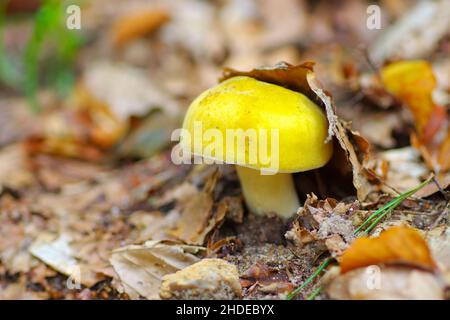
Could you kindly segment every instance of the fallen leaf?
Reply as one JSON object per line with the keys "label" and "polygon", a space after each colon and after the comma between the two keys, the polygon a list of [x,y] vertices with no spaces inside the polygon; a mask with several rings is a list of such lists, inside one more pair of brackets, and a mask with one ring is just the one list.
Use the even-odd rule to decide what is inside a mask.
{"label": "fallen leaf", "polygon": [[185,245],[169,241],[148,241],[141,245],[132,245],[117,249],[113,251],[111,256],[110,261],[122,284],[127,294],[132,298],[136,299],[140,296],[150,299],[159,299],[159,290],[163,276],[178,271],[200,260],[194,254],[204,251],[206,248]]}
{"label": "fallen leaf", "polygon": [[285,293],[291,291],[293,288],[293,286],[286,271],[275,268],[271,268],[263,263],[258,262],[253,265],[240,276],[242,286],[246,288],[250,288],[254,289],[257,285],[259,290],[268,293]]}
{"label": "fallen leaf", "polygon": [[376,269],[372,267],[362,268],[350,271],[342,275],[337,276],[327,287],[327,292],[332,299],[349,300],[414,300],[439,300],[443,299],[444,295],[443,287],[437,278],[431,273],[414,269],[395,267],[390,266]]}
{"label": "fallen leaf", "polygon": [[357,202],[346,204],[342,203],[330,198],[323,200],[318,200],[317,196],[313,194],[308,196],[302,208],[301,207],[291,229],[285,235],[286,239],[293,241],[297,247],[302,247],[306,244],[315,241],[322,242],[334,257],[340,256],[354,238],[354,229],[351,218],[352,214],[360,207]]}
{"label": "fallen leaf", "polygon": [[426,234],[426,239],[434,260],[436,264],[439,269],[444,275],[446,277],[447,283],[450,283],[450,229],[447,225],[442,225],[430,230]]}
{"label": "fallen leaf", "polygon": [[416,266],[430,270],[435,270],[435,265],[426,242],[417,230],[406,227],[393,227],[385,231],[375,238],[362,237],[355,240],[349,248],[345,251],[340,260],[341,272],[345,273],[355,269],[373,265],[395,263],[400,263],[412,266]]}
{"label": "fallen leaf", "polygon": [[159,108],[168,114],[172,115],[176,115],[179,111],[177,102],[169,96],[157,82],[149,77],[144,70],[121,63],[116,63],[109,61],[95,61],[85,68],[85,72],[82,77],[82,84],[90,97],[96,101],[107,106],[114,116],[120,121],[128,121],[129,117],[134,116],[140,117],[146,115],[151,111]]}
{"label": "fallen leaf", "polygon": [[133,40],[153,32],[167,22],[170,18],[169,14],[166,10],[160,9],[151,10],[145,9],[126,13],[117,19],[114,23],[111,29],[113,42],[116,47],[121,47]]}
{"label": "fallen leaf", "polygon": [[165,275],[162,280],[159,294],[162,299],[214,299],[229,300],[241,297],[241,286],[239,280],[239,275],[236,266],[222,259],[203,259],[181,270],[171,274]]}
{"label": "fallen leaf", "polygon": [[70,246],[70,239],[66,236],[64,234],[55,239],[53,235],[44,232],[30,247],[29,250],[31,254],[59,272],[72,278],[73,282],[82,284],[89,287],[90,287],[105,278],[93,272],[89,269],[85,268],[84,264],[76,259],[74,250]]}
{"label": "fallen leaf", "polygon": [[203,245],[208,234],[209,234],[223,223],[225,217],[229,211],[227,200],[221,201],[216,205],[214,203],[213,196],[213,192],[220,174],[218,170],[214,170],[207,179],[203,190],[198,192],[190,197],[184,204],[181,204],[181,216],[173,230],[169,234],[190,244]]}
{"label": "fallen leaf", "polygon": [[416,129],[416,134],[412,134],[412,145],[418,149],[422,154],[428,166],[437,173],[444,172],[450,168],[450,129],[448,129],[449,120],[446,109],[433,101],[432,94],[437,85],[435,76],[430,63],[420,60],[414,61],[403,61],[391,63],[382,69],[381,74],[383,83],[386,88],[390,92],[409,108],[413,116]]}
{"label": "fallen leaf", "polygon": [[450,11],[450,5],[448,1],[444,0],[436,1],[420,1],[403,14],[404,15],[388,28],[383,28],[383,32],[373,44],[369,48],[370,55],[373,60],[378,63],[394,58],[413,59],[431,55],[433,51],[438,45],[442,38],[444,38],[450,28],[450,22],[448,18]]}

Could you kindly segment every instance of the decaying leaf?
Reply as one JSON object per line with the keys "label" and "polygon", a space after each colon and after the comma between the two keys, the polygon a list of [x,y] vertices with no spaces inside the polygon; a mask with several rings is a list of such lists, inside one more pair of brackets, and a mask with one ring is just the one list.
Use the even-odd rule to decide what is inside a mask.
{"label": "decaying leaf", "polygon": [[357,202],[348,204],[341,203],[331,198],[324,200],[318,200],[317,196],[313,194],[308,196],[303,207],[299,210],[297,219],[294,221],[292,229],[287,232],[285,238],[294,242],[296,246],[301,247],[305,244],[314,241],[322,241],[334,257],[340,256],[354,238],[354,229],[351,218],[352,214],[357,210],[359,206]]}
{"label": "decaying leaf", "polygon": [[352,300],[409,300],[413,299],[426,300],[438,300],[443,299],[444,295],[443,287],[439,280],[431,273],[424,271],[407,268],[395,267],[384,267],[380,268],[371,266],[373,267],[360,268],[338,276],[331,282],[327,289],[328,293],[332,299]]}
{"label": "decaying leaf", "polygon": [[86,89],[90,96],[106,105],[115,117],[122,121],[127,121],[130,116],[144,116],[154,109],[160,108],[169,114],[174,115],[178,114],[178,104],[169,94],[165,92],[161,86],[145,73],[145,71],[125,64],[116,63],[109,61],[95,61],[88,66],[82,78],[82,84]]}
{"label": "decaying leaf", "polygon": [[200,260],[194,254],[204,251],[203,247],[190,246],[168,241],[148,241],[141,245],[132,245],[117,249],[113,251],[111,256],[110,261],[119,278],[121,284],[128,295],[133,298],[144,297],[148,299],[159,299],[158,295],[159,289],[163,276],[178,271]]}
{"label": "decaying leaf", "polygon": [[328,139],[336,138],[334,155],[327,167],[335,168],[333,172],[344,176],[350,175],[359,200],[363,200],[370,192],[374,190],[374,186],[371,182],[373,175],[369,172],[365,166],[369,156],[369,143],[360,135],[356,132],[352,131],[349,124],[340,120],[335,113],[335,109],[330,94],[324,90],[315,75],[312,62],[308,62],[294,66],[283,62],[271,67],[258,68],[247,72],[238,71],[229,68],[225,69],[221,81],[237,76],[248,76],[263,81],[279,85],[304,94],[324,108],[329,122]]}
{"label": "decaying leaf", "polygon": [[263,292],[270,293],[285,293],[291,291],[293,287],[288,275],[285,271],[270,267],[260,262],[257,262],[252,266],[243,274],[241,276],[241,285],[248,290],[252,290],[256,287],[258,287],[258,290]]}
{"label": "decaying leaf", "polygon": [[50,234],[43,234],[30,246],[29,250],[32,255],[41,260],[59,272],[71,278],[74,283],[79,283],[89,287],[105,278],[95,273],[91,270],[85,267],[85,264],[76,259],[74,250],[70,246],[70,240],[67,236],[62,235],[57,238]]}
{"label": "decaying leaf", "polygon": [[0,161],[1,165],[0,176],[0,193],[2,188],[6,186],[12,188],[16,188],[18,189],[26,186],[33,182],[33,176],[27,167],[27,159],[25,150],[22,144],[14,144],[0,150]]}
{"label": "decaying leaf", "polygon": [[168,21],[170,17],[168,11],[161,9],[155,9],[153,10],[145,9],[127,13],[120,17],[112,26],[112,36],[113,42],[116,47],[120,47],[137,38],[151,33]]}
{"label": "decaying leaf", "polygon": [[417,230],[406,227],[393,227],[385,231],[375,238],[362,237],[355,240],[349,248],[345,251],[340,260],[341,272],[345,273],[355,269],[373,265],[395,263],[400,263],[423,268],[429,270],[435,270],[435,264],[432,258],[431,253],[426,242]]}
{"label": "decaying leaf", "polygon": [[237,222],[242,222],[243,209],[241,199],[237,200],[231,197],[225,197],[216,203],[214,203],[214,190],[218,179],[220,175],[220,171],[215,169],[209,172],[210,175],[206,178],[204,187],[202,191],[194,191],[194,195],[190,192],[184,201],[180,202],[181,215],[177,222],[175,227],[169,234],[189,244],[203,245],[208,235],[222,224],[227,215],[233,220]]}

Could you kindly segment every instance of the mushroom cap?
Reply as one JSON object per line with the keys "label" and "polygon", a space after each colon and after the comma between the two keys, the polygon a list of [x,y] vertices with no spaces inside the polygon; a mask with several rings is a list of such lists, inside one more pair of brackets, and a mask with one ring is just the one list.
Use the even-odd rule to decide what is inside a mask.
{"label": "mushroom cap", "polygon": [[[277,172],[297,172],[310,170],[324,166],[332,156],[332,143],[325,143],[328,132],[328,122],[323,110],[304,95],[280,86],[260,81],[244,76],[238,76],[229,79],[204,92],[193,101],[186,114],[182,128],[189,133],[190,139],[186,139],[182,134],[180,142],[181,148],[189,153],[211,159],[220,162],[239,165],[256,169],[273,169],[274,159],[278,156]],[[248,139],[243,143],[239,144],[237,138],[231,143],[232,132],[235,134],[240,132]],[[218,141],[222,147],[212,151],[211,144]],[[252,129],[256,134],[256,143],[250,144],[255,138],[247,129]],[[268,142],[261,143],[264,139],[264,132]],[[278,141],[278,150],[274,144]],[[213,129],[207,134],[207,129]],[[198,129],[200,124],[202,132]],[[222,138],[216,136],[222,134]],[[273,162],[267,161],[267,157]]]}

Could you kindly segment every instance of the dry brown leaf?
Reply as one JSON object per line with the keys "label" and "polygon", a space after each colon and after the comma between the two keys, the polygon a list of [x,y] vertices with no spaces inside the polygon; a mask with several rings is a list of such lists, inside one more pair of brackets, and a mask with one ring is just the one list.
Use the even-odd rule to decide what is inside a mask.
{"label": "dry brown leaf", "polygon": [[205,248],[184,245],[171,241],[148,241],[141,245],[132,245],[114,250],[111,256],[110,261],[119,278],[121,284],[128,295],[132,298],[136,299],[140,296],[150,299],[159,299],[158,293],[163,276],[178,271],[200,260],[193,254],[203,251]]}
{"label": "dry brown leaf", "polygon": [[73,278],[73,282],[77,282],[89,287],[104,279],[104,276],[96,273],[90,268],[83,263],[77,260],[75,256],[75,251],[70,246],[70,238],[63,234],[57,238],[52,235],[44,232],[30,247],[29,250],[31,254],[59,272]]}
{"label": "dry brown leaf", "polygon": [[241,285],[245,288],[253,288],[258,285],[258,290],[269,293],[284,293],[289,292],[293,289],[293,285],[290,281],[289,276],[285,270],[281,270],[277,268],[271,268],[265,264],[260,262],[257,262],[241,275]]}
{"label": "dry brown leaf", "polygon": [[181,215],[175,227],[169,234],[187,243],[192,244],[201,245],[205,243],[206,238],[212,231],[220,226],[223,222],[227,213],[234,209],[231,202],[226,198],[214,205],[213,192],[220,174],[219,170],[214,170],[207,178],[203,190],[191,196],[186,202],[181,204]]}
{"label": "dry brown leaf", "polygon": [[294,241],[297,247],[301,247],[305,244],[315,241],[323,242],[325,246],[331,253],[335,257],[340,256],[354,238],[354,229],[351,219],[352,214],[357,210],[359,206],[357,202],[346,204],[331,198],[323,200],[318,200],[317,196],[313,194],[308,196],[303,207],[299,210],[297,219],[293,222],[293,226],[285,235],[286,239]]}
{"label": "dry brown leaf", "polygon": [[345,251],[340,260],[341,272],[345,273],[355,269],[373,265],[395,263],[400,263],[423,268],[434,271],[435,265],[427,244],[419,232],[411,228],[405,227],[393,227],[385,231],[375,238],[362,237],[355,240],[351,246]]}
{"label": "dry brown leaf", "polygon": [[112,27],[112,34],[113,42],[116,47],[121,47],[135,39],[151,33],[168,21],[170,17],[168,11],[161,9],[150,10],[146,9],[144,10],[140,10],[135,12],[127,13],[119,18]]}

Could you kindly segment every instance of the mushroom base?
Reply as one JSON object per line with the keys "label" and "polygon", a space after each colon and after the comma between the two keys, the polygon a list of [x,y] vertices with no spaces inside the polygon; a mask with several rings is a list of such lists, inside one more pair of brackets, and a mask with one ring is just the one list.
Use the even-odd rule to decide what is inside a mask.
{"label": "mushroom base", "polygon": [[298,209],[300,205],[298,197],[295,188],[292,174],[288,173],[280,173],[272,175],[261,175],[260,171],[240,166],[235,166],[241,183],[242,190],[248,208],[251,212],[262,215],[272,212],[284,218],[292,216]]}

